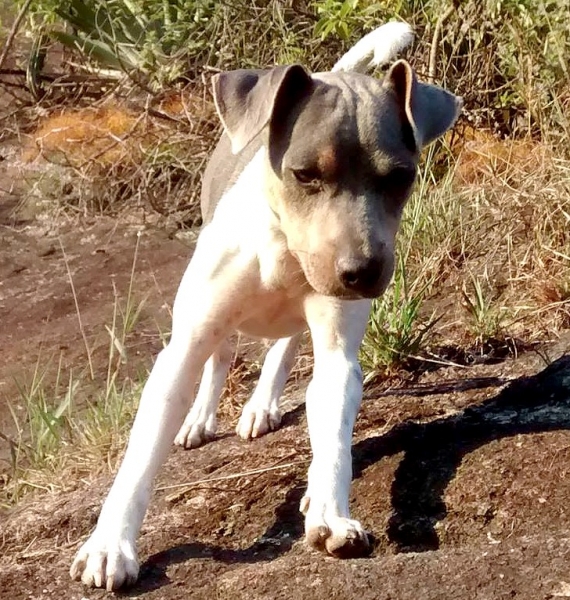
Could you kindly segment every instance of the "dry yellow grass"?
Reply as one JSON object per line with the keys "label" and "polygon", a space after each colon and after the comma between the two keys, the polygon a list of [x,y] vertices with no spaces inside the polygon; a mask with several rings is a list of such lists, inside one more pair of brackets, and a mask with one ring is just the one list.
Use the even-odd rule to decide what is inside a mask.
{"label": "dry yellow grass", "polygon": [[43,118],[30,135],[21,156],[26,163],[39,157],[76,168],[87,166],[104,169],[117,166],[126,167],[139,164],[150,150],[184,127],[192,127],[193,123],[212,118],[213,104],[202,94],[173,90],[162,94],[153,100],[149,110],[133,108],[117,102],[109,102],[104,106],[75,109],[66,109]]}
{"label": "dry yellow grass", "polygon": [[203,164],[216,138],[216,124],[212,117],[214,108],[206,88],[173,90],[157,96],[139,108],[118,101],[106,100],[104,105],[60,110],[40,119],[36,126],[27,136],[22,153],[23,162],[35,163],[30,172],[30,188],[41,180],[39,199],[44,205],[47,198],[54,200],[49,205],[54,208],[66,207],[84,214],[91,212],[116,213],[136,207],[166,216],[175,213],[185,222],[193,223],[198,216],[197,201]]}
{"label": "dry yellow grass", "polygon": [[455,167],[444,181],[428,186],[419,197],[412,199],[408,219],[418,222],[405,236],[409,254],[407,263],[411,279],[431,282],[426,305],[444,315],[438,327],[441,339],[456,346],[472,346],[476,340],[517,338],[523,345],[555,338],[561,330],[570,327],[570,161],[561,157],[548,145],[534,140],[498,139],[488,133],[468,130],[453,147],[456,154]]}
{"label": "dry yellow grass", "polygon": [[468,185],[483,184],[488,183],[490,178],[496,178],[500,180],[509,182],[534,173],[543,166],[551,163],[554,157],[552,148],[543,143],[530,140],[508,139],[500,140],[487,131],[468,128],[463,132],[458,144],[457,153],[456,180],[459,184]]}
{"label": "dry yellow grass", "polygon": [[40,156],[51,161],[62,162],[78,168],[87,162],[91,161],[100,166],[122,162],[133,163],[140,159],[144,144],[150,143],[153,139],[152,126],[142,113],[138,115],[133,111],[119,106],[113,107],[91,108],[76,110],[65,110],[59,114],[52,115],[43,120],[30,136],[29,144],[24,150],[23,157],[24,161],[31,161]]}

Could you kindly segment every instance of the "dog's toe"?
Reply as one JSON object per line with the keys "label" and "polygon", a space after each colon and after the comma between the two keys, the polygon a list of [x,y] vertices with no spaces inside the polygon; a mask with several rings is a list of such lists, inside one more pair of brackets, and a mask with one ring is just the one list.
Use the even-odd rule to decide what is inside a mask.
{"label": "dog's toe", "polygon": [[201,422],[195,422],[191,419],[187,418],[176,436],[174,443],[186,449],[190,449],[198,447],[214,439],[216,432],[215,423],[212,427],[212,424]]}
{"label": "dog's toe", "polygon": [[312,519],[310,513],[307,516],[305,527],[307,545],[337,558],[355,558],[369,555],[372,550],[372,536],[361,525],[358,521],[342,517],[332,517]]}
{"label": "dog's toe", "polygon": [[72,579],[79,581],[91,587],[105,588],[108,592],[133,584],[137,579],[139,567],[136,551],[133,544],[124,540],[108,543],[98,543],[97,538],[90,538],[79,550],[70,569],[70,575]]}
{"label": "dog's toe", "polygon": [[331,534],[325,541],[325,549],[328,554],[337,558],[353,558],[366,556],[370,554],[372,550],[372,539],[369,533],[364,530],[358,522],[348,519],[343,519],[344,523],[338,525],[334,524],[331,528]]}
{"label": "dog's toe", "polygon": [[247,440],[259,437],[278,428],[281,422],[281,416],[277,407],[273,405],[269,406],[249,406],[249,402],[244,407],[236,428],[237,435],[243,439]]}

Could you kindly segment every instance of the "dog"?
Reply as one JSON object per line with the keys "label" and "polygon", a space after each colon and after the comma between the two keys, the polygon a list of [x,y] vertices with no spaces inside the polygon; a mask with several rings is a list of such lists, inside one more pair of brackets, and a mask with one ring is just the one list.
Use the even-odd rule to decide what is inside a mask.
{"label": "dog", "polygon": [[[184,274],[174,302],[171,340],[158,357],[144,388],[124,459],[101,511],[96,528],[78,552],[70,570],[71,578],[111,591],[135,581],[139,570],[136,541],[152,491],[152,482],[173,441],[191,449],[215,436],[217,403],[230,363],[229,337],[235,330],[256,337],[278,340],[267,355],[256,391],[244,407],[236,430],[242,438],[254,438],[279,426],[279,402],[301,333],[309,329],[314,349],[314,371],[305,398],[312,454],[307,489],[300,508],[304,515],[307,544],[336,557],[362,556],[370,552],[370,536],[349,513],[352,431],[362,397],[362,377],[357,355],[366,327],[372,299],[382,294],[393,275],[395,238],[405,203],[412,190],[421,149],[453,126],[461,109],[461,99],[436,86],[420,83],[407,61],[396,61],[382,80],[352,70],[361,64],[353,49],[329,72],[311,75],[299,64],[263,70],[239,70],[213,75],[213,98],[224,131],[204,173],[201,202],[204,224],[192,258]],[[405,24],[388,23],[376,32],[381,46],[365,64],[386,62],[410,41],[411,31]],[[200,372],[203,376],[194,404],[184,421]]]}

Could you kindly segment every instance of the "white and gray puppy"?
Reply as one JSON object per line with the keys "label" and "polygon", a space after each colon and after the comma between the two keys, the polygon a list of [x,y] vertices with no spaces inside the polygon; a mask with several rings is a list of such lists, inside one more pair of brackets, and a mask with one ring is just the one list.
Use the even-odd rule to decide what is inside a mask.
{"label": "white and gray puppy", "polygon": [[[139,574],[136,541],[149,501],[154,478],[174,439],[182,446],[195,447],[215,435],[217,404],[230,361],[229,336],[234,332],[279,340],[268,353],[257,388],[242,413],[237,429],[242,438],[253,438],[279,426],[278,402],[290,369],[300,334],[309,329],[314,348],[314,370],[305,401],[313,457],[302,507],[308,544],[338,557],[367,554],[370,543],[366,531],[349,514],[352,430],[361,401],[362,379],[357,356],[367,323],[371,299],[383,293],[393,273],[395,238],[403,208],[412,188],[421,149],[451,127],[460,112],[461,100],[438,87],[420,83],[407,61],[397,61],[382,81],[354,71],[386,62],[413,39],[408,25],[389,23],[363,39],[336,64],[334,72],[310,75],[302,66],[282,66],[267,70],[238,70],[213,77],[214,101],[225,131],[205,172],[202,194],[204,227],[175,299],[171,341],[158,357],[144,389],[125,457],[101,512],[95,531],[79,550],[71,568],[71,576],[87,584],[111,590],[134,582]],[[202,379],[196,399],[180,430],[201,371]]]}

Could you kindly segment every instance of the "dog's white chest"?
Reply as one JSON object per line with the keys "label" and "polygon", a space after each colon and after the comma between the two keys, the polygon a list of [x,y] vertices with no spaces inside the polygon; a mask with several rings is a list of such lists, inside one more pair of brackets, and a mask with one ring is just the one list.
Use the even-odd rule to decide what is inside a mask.
{"label": "dog's white chest", "polygon": [[306,324],[301,299],[288,297],[284,291],[265,292],[256,299],[255,310],[248,315],[238,326],[239,331],[249,336],[274,339],[289,337],[307,328]]}
{"label": "dog's white chest", "polygon": [[247,335],[262,338],[276,338],[289,337],[306,328],[303,306],[304,295],[311,290],[298,262],[289,251],[285,237],[267,203],[262,184],[261,171],[264,157],[262,149],[246,168],[231,190],[221,199],[208,230],[202,233],[201,254],[217,265],[212,271],[223,294],[232,296],[232,304],[238,317],[232,319],[238,330]]}

